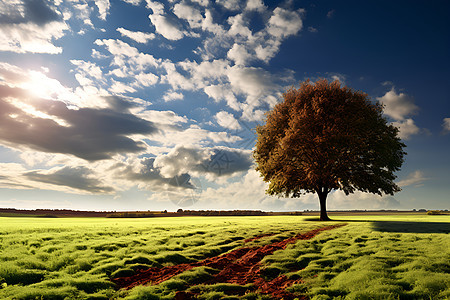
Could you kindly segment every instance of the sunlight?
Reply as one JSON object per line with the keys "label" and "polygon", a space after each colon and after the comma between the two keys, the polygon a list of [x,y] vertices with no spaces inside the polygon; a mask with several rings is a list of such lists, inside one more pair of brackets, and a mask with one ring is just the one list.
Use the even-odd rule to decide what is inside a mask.
{"label": "sunlight", "polygon": [[[10,103],[21,110],[28,115],[39,118],[46,119],[50,119],[57,123],[58,124],[65,127],[69,127],[70,125],[64,120],[52,115],[50,115],[36,109],[36,108],[29,104],[18,101],[10,101]],[[9,117],[20,120],[19,115],[15,114],[10,114]]]}
{"label": "sunlight", "polygon": [[61,84],[58,80],[47,77],[46,75],[40,72],[34,71],[29,71],[30,80],[23,83],[21,87],[25,89],[34,96],[45,99],[57,99],[59,95],[63,94],[67,91]]}

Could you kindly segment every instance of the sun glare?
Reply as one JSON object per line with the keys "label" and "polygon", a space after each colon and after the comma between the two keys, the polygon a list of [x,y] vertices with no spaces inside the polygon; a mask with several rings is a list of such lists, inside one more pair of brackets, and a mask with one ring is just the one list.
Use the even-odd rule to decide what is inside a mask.
{"label": "sun glare", "polygon": [[30,71],[29,76],[30,74],[30,80],[23,83],[22,88],[26,89],[29,93],[36,97],[47,99],[56,99],[61,91],[62,86],[58,80],[52,79],[48,77],[44,74],[40,72],[34,71]]}

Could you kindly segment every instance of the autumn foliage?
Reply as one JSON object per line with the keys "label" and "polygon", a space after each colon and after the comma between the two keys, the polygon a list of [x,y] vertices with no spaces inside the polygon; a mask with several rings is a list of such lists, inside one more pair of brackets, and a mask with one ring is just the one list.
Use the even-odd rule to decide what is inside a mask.
{"label": "autumn foliage", "polygon": [[269,183],[268,194],[289,197],[298,197],[305,193],[318,193],[321,207],[321,220],[329,220],[326,211],[326,197],[330,191],[340,189],[348,195],[356,190],[382,195],[382,193],[391,194],[401,189],[394,183],[394,172],[399,170],[403,162],[405,145],[399,140],[397,128],[388,124],[382,113],[384,108],[378,103],[373,103],[366,94],[347,87],[342,87],[338,81],[330,83],[326,80],[321,80],[314,83],[307,81],[302,83],[299,89],[292,88],[283,95],[284,101],[278,104],[268,113],[265,125],[257,127],[257,144],[254,152],[257,168],[264,180]]}

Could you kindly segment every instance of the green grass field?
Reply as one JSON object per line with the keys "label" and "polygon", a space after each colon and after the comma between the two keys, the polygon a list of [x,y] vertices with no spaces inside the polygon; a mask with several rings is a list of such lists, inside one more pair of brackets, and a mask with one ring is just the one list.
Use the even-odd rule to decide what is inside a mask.
{"label": "green grass field", "polygon": [[[254,291],[241,296],[230,295],[226,291],[239,289],[244,290],[251,287],[228,284],[202,285],[203,281],[214,275],[218,271],[205,267],[198,267],[185,272],[157,285],[144,287],[136,287],[130,290],[116,290],[110,279],[134,274],[139,268],[160,267],[192,262],[219,255],[240,247],[265,245],[330,224],[347,223],[346,226],[323,232],[309,240],[300,240],[262,259],[262,273],[268,281],[284,273],[290,279],[303,279],[286,289],[294,294],[314,299],[450,299],[450,216],[401,216],[391,215],[387,216],[337,216],[335,222],[322,223],[300,216],[246,217],[187,217],[132,219],[74,218],[22,218],[0,217],[0,299],[174,299],[175,291],[194,291],[199,299],[271,299]],[[266,233],[275,234],[245,244],[243,240]]]}

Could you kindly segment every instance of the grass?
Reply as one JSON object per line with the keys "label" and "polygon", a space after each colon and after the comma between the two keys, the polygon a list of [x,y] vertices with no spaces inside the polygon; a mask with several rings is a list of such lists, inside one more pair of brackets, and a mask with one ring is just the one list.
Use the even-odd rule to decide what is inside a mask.
{"label": "grass", "polygon": [[[260,246],[325,225],[301,216],[265,216],[256,217],[186,217],[134,219],[78,218],[0,218],[0,299],[174,299],[176,290],[196,293],[199,299],[271,299],[254,291],[253,287],[224,284],[207,285],[201,284],[219,271],[206,267],[198,267],[182,273],[158,285],[134,288],[128,291],[116,291],[109,278],[132,275],[137,269],[166,266],[205,259],[243,246],[245,239],[266,233],[276,234],[250,242],[246,246]],[[265,258],[262,262],[263,274],[268,280],[283,274],[291,278],[302,278],[303,282],[289,287],[291,292],[317,299],[450,299],[450,216],[443,215],[399,216],[386,216],[334,217],[339,223],[346,222],[347,226],[324,232],[310,240],[299,241]]]}

